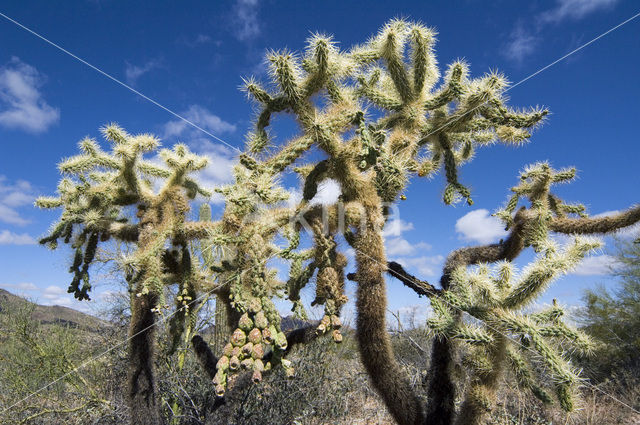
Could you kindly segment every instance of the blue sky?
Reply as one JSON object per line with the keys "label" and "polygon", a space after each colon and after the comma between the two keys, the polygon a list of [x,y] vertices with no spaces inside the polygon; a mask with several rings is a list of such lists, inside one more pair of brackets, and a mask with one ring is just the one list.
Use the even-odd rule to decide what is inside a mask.
{"label": "blue sky", "polygon": [[[311,31],[330,33],[345,48],[365,40],[390,18],[405,17],[438,29],[436,50],[441,67],[460,57],[469,61],[474,77],[496,68],[516,83],[640,12],[637,2],[609,0],[562,0],[541,2],[477,1],[441,2],[324,2],[243,0],[206,2],[159,2],[151,8],[144,2],[84,1],[55,2],[26,0],[3,2],[0,12],[17,21],[235,147],[241,147],[255,112],[238,89],[242,76],[264,77],[264,54],[269,49],[302,50]],[[399,259],[423,279],[436,280],[446,254],[459,246],[497,241],[502,230],[489,215],[504,202],[524,165],[547,159],[556,167],[577,166],[580,178],[559,191],[567,200],[585,202],[591,215],[625,208],[640,201],[640,178],[636,170],[640,150],[636,124],[640,117],[638,73],[640,66],[640,16],[509,91],[511,105],[524,107],[544,104],[552,113],[547,121],[533,136],[530,143],[518,149],[496,146],[480,150],[475,160],[461,169],[462,182],[471,184],[475,205],[448,207],[441,204],[442,179],[414,181],[399,206],[399,223],[386,233],[389,259]],[[53,193],[59,177],[55,165],[63,157],[75,154],[77,142],[87,135],[98,137],[98,127],[115,121],[131,132],[155,132],[167,146],[179,140],[211,158],[213,164],[201,177],[212,186],[229,180],[234,150],[179,120],[174,116],[0,16],[0,264],[0,287],[44,302],[91,310],[91,303],[80,304],[67,294],[69,250],[63,248],[53,253],[35,244],[58,214],[32,208],[34,196]],[[547,302],[556,297],[568,304],[578,304],[583,289],[608,280],[603,274],[611,260],[604,250],[552,286],[541,301]],[[396,281],[389,280],[390,308],[396,310],[427,305]],[[95,296],[112,289],[104,283],[96,288]],[[275,124],[286,130],[286,118]],[[625,238],[639,232],[625,231]]]}

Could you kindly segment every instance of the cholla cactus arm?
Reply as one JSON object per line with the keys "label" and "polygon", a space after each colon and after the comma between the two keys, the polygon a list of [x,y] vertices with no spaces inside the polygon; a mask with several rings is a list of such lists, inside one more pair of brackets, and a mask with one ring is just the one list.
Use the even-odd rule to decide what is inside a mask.
{"label": "cholla cactus arm", "polygon": [[630,226],[640,221],[640,206],[636,206],[625,211],[607,216],[595,218],[557,218],[552,220],[549,226],[552,231],[569,234],[600,234],[609,233],[625,227]]}
{"label": "cholla cactus arm", "polygon": [[[568,182],[574,178],[576,173],[574,168],[556,171],[546,162],[530,165],[521,173],[519,185],[515,186],[510,190],[514,193],[504,208],[495,214],[510,228],[514,223],[512,216],[520,198],[528,199],[531,205],[527,212],[528,218],[523,234],[525,246],[532,246],[538,251],[546,249],[547,241],[547,233],[551,231],[569,234],[601,234],[613,232],[624,227],[630,226],[640,221],[640,206],[636,206],[622,212],[608,216],[595,218],[587,218],[584,206],[579,204],[575,205],[566,203],[551,192],[551,187],[556,184]],[[579,217],[571,217],[567,215],[576,215]]]}
{"label": "cholla cactus arm", "polygon": [[561,274],[571,270],[584,258],[586,254],[601,246],[599,241],[589,240],[577,240],[572,244],[570,244],[564,252],[559,253],[553,252],[545,256],[541,257],[525,272],[520,280],[505,298],[502,302],[503,306],[511,309],[518,308],[529,303],[539,295],[541,291],[544,291],[550,282]]}
{"label": "cholla cactus arm", "polygon": [[397,262],[392,261],[388,263],[387,270],[389,274],[399,280],[407,286],[415,291],[418,295],[430,297],[439,293],[440,291],[426,281],[421,280],[410,274]]}
{"label": "cholla cactus arm", "polygon": [[507,346],[507,357],[510,366],[515,376],[518,385],[522,388],[531,391],[534,396],[546,404],[550,404],[552,400],[551,396],[537,381],[531,370],[531,366],[519,352],[512,346]]}
{"label": "cholla cactus arm", "polygon": [[[547,310],[526,317],[513,314],[537,297],[553,279],[574,267],[586,254],[599,246],[599,242],[591,239],[578,239],[561,250],[547,237],[554,223],[584,223],[581,233],[595,233],[598,226],[593,223],[597,221],[602,231],[613,230],[633,222],[634,208],[612,218],[602,221],[584,218],[584,207],[565,204],[561,199],[549,192],[553,184],[568,181],[574,177],[575,169],[555,171],[544,162],[527,168],[521,177],[521,184],[513,188],[514,195],[500,215],[510,230],[509,238],[499,244],[459,249],[448,257],[441,282],[443,292],[431,300],[437,316],[429,320],[429,325],[448,339],[434,342],[432,357],[441,361],[440,370],[450,367],[444,360],[450,359],[453,339],[476,346],[479,351],[492,339],[488,336],[505,335],[527,345],[537,356],[545,369],[550,370],[557,398],[564,410],[573,410],[575,388],[579,381],[577,375],[556,348],[555,338],[562,346],[568,345],[572,348],[588,353],[593,344],[586,336],[561,321],[563,311],[556,303]],[[473,423],[480,421],[490,406],[481,402],[492,399],[482,372],[476,379],[479,386],[472,386],[458,417],[459,423]],[[447,378],[439,377],[438,382],[433,381],[437,371],[432,371],[430,400],[439,400],[442,406],[432,403],[428,418],[449,414],[453,392],[447,397],[438,391]],[[526,245],[542,252],[538,259],[517,277],[505,261],[513,260]],[[540,398],[547,400],[549,396],[542,389],[532,386],[531,370],[525,370],[523,361],[511,356],[510,360],[520,384],[531,389]],[[456,313],[463,311],[487,324],[488,335],[465,327]],[[499,262],[494,275],[490,274],[484,265],[471,274],[465,272],[467,265]],[[532,201],[529,209],[522,207],[514,214],[520,196]],[[446,303],[449,309],[437,308],[440,296]],[[582,218],[567,218],[567,214],[577,214]],[[488,370],[503,367],[497,363]],[[490,360],[493,354],[485,352]]]}

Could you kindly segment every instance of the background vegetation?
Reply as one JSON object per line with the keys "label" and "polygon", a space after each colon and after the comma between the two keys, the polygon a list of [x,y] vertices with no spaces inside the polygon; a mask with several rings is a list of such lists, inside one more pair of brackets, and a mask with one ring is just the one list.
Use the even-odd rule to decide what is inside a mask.
{"label": "background vegetation", "polygon": [[[114,297],[102,320],[64,307],[42,307],[3,291],[0,295],[0,405],[8,406],[52,381],[59,379],[55,384],[0,417],[0,424],[119,424],[128,421],[128,410],[123,394],[126,370],[126,349],[127,297]],[[337,346],[327,337],[293,349],[290,357],[298,368],[294,379],[286,377],[283,369],[267,375],[261,384],[249,384],[250,376],[241,376],[223,405],[217,405],[213,387],[187,346],[184,366],[178,366],[178,356],[160,355],[157,364],[164,417],[168,424],[393,424],[392,419],[370,385],[360,361],[353,331],[345,330],[343,343]],[[487,423],[504,424],[635,424],[640,418],[619,402],[627,404],[637,410],[640,405],[640,245],[625,241],[618,241],[616,257],[620,264],[600,288],[585,293],[585,303],[574,318],[598,343],[593,355],[574,359],[592,386],[582,385],[582,401],[576,412],[567,416],[558,408],[546,408],[535,398],[511,385],[502,385],[497,404]],[[415,323],[416,327],[395,325],[392,340],[397,360],[412,379],[411,385],[423,397],[432,335],[425,325],[408,318],[401,323]],[[209,342],[214,337],[210,322],[199,322],[197,328]],[[169,344],[167,329],[161,329],[160,353],[165,353]],[[74,372],[84,361],[112,347],[117,348]],[[468,382],[460,381],[458,394],[463,394]],[[461,354],[456,360],[456,368],[464,368]],[[175,415],[170,406],[179,405],[180,415]],[[286,327],[300,324],[285,320]],[[512,382],[513,377],[507,375],[502,379]]]}

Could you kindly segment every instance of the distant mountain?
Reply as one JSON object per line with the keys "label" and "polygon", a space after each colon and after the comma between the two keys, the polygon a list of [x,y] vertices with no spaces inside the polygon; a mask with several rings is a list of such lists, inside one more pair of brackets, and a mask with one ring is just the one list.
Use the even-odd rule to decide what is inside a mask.
{"label": "distant mountain", "polygon": [[[281,328],[283,332],[287,332],[295,329],[304,327],[310,325],[315,325],[319,324],[319,320],[310,321],[306,321],[296,317],[292,315],[281,317]],[[215,327],[215,325],[211,325],[204,328],[197,332],[201,335],[213,335]]]}
{"label": "distant mountain", "polygon": [[[43,324],[53,324],[73,327],[90,331],[98,331],[102,328],[113,326],[108,322],[85,313],[63,306],[47,306],[35,304],[19,296],[13,294],[3,289],[0,289],[0,314],[5,314],[10,313],[11,309],[20,306],[20,303],[27,303],[35,305],[32,317],[36,320]],[[282,317],[281,328],[285,332],[312,324],[318,325],[319,321],[308,321],[302,320],[294,316],[291,315]],[[201,335],[208,335],[213,333],[214,324],[200,331]]]}
{"label": "distant mountain", "polygon": [[290,316],[282,317],[281,324],[281,329],[285,332],[299,328],[301,328],[312,324],[316,325],[320,323],[317,320],[313,321],[306,321],[292,315],[288,315]]}
{"label": "distant mountain", "polygon": [[13,294],[3,289],[0,289],[0,314],[10,314],[12,309],[16,309],[23,306],[26,302],[35,306],[31,317],[43,324],[53,324],[72,327],[92,331],[98,331],[103,328],[111,326],[109,323],[98,318],[67,307],[55,305],[56,306],[47,306],[35,304],[19,296]]}

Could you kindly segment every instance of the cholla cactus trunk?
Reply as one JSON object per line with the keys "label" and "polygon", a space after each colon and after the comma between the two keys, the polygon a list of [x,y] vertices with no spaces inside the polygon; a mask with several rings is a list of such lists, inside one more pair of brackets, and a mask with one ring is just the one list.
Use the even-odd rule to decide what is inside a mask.
{"label": "cholla cactus trunk", "polygon": [[[216,292],[215,297],[214,324],[212,346],[213,353],[219,358],[222,354],[223,348],[227,342],[237,323],[239,316],[235,310],[231,307],[229,297],[230,293],[229,288],[225,285],[232,277],[231,273],[218,273],[218,282],[221,286],[220,290]],[[209,246],[206,243],[201,245],[200,251],[204,261],[203,265],[207,273],[214,273],[213,270],[216,266],[218,260],[214,254],[215,245]],[[204,222],[211,221],[211,208],[208,203],[204,203],[200,206],[199,213],[199,221]],[[222,255],[222,260],[229,260],[230,254]]]}
{"label": "cholla cactus trunk", "polygon": [[214,321],[213,350],[216,356],[221,356],[224,347],[227,343],[230,336],[235,328],[236,328],[239,317],[238,313],[231,307],[229,300],[229,291],[223,288],[216,296],[216,302],[214,314]]}
{"label": "cholla cactus trunk", "polygon": [[356,305],[358,313],[357,320],[357,335],[362,361],[372,381],[395,420],[401,425],[421,425],[424,420],[422,404],[410,386],[408,379],[395,360],[386,325],[386,285],[384,277],[386,261],[382,240],[379,230],[370,225],[357,236],[354,243],[358,271],[355,278],[358,283]]}
{"label": "cholla cactus trunk", "polygon": [[128,393],[128,401],[132,424],[147,425],[157,425],[162,423],[160,413],[160,402],[157,392],[155,366],[155,314],[152,309],[157,305],[158,297],[153,294],[147,294],[134,298],[132,305],[132,314],[129,333],[129,352]]}
{"label": "cholla cactus trunk", "polygon": [[436,336],[432,344],[432,348],[429,371],[426,380],[428,381],[426,418],[425,423],[431,425],[448,425],[452,424],[455,417],[455,403],[456,399],[455,386],[452,375],[452,369],[454,366],[454,361],[453,357],[455,349],[454,342],[446,338],[440,336]]}
{"label": "cholla cactus trunk", "polygon": [[478,425],[482,423],[485,416],[491,409],[495,401],[495,395],[505,364],[507,345],[506,337],[499,333],[493,332],[494,341],[492,346],[488,350],[488,356],[490,364],[490,369],[479,374],[475,377],[468,390],[465,399],[455,420],[455,425]]}

